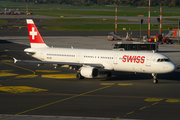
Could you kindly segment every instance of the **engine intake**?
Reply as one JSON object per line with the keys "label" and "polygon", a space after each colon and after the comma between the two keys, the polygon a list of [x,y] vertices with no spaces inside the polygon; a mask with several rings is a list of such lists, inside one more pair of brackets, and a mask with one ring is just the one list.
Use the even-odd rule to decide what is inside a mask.
{"label": "engine intake", "polygon": [[93,67],[81,67],[80,73],[83,77],[88,78],[93,78],[97,77],[99,72],[97,68]]}

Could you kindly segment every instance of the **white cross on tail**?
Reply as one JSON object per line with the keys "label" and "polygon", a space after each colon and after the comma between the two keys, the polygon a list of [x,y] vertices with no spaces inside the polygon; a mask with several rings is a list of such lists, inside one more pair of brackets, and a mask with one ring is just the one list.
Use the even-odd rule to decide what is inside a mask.
{"label": "white cross on tail", "polygon": [[32,31],[30,31],[30,35],[32,35],[32,39],[34,40],[34,36],[37,35],[37,32],[34,31],[34,27],[32,27]]}

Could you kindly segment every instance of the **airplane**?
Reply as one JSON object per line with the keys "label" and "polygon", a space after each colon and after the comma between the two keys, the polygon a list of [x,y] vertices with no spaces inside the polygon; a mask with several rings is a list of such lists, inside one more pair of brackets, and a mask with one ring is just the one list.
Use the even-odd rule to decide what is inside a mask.
{"label": "airplane", "polygon": [[46,64],[50,64],[55,66],[55,68],[60,67],[63,65],[68,65],[70,70],[71,69],[76,70],[77,72],[76,77],[77,79],[90,78],[96,78],[98,75],[100,70],[104,70],[105,72],[106,77],[111,77],[112,73],[110,72],[115,71],[127,72],[140,73],[145,73],[152,74],[153,78],[153,83],[158,83],[157,76],[157,74],[163,74],[171,72],[176,69],[176,67],[174,63],[166,56],[162,54],[158,53],[151,52],[129,51],[106,50],[88,49],[76,49],[72,47],[70,48],[59,48],[51,47],[47,46],[35,25],[32,19],[26,19],[30,42],[30,44],[31,48],[27,48],[23,51],[25,52],[29,55],[40,60],[41,61],[25,60],[18,60],[14,58],[14,63],[20,61],[32,63],[36,63],[39,66]]}

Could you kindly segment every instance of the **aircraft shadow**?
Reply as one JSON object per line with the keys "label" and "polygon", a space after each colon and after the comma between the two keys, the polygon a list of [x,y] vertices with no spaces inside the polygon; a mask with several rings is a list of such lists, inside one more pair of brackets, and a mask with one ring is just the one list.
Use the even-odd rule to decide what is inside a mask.
{"label": "aircraft shadow", "polygon": [[[152,78],[151,74],[136,74],[138,75],[130,74],[132,75],[124,73],[122,74],[117,75],[110,77],[112,78],[105,78],[102,80],[100,81],[123,81],[132,80],[130,81],[135,80],[153,80],[153,76]],[[174,72],[165,74],[158,74],[157,76],[158,80],[172,80],[180,82],[180,75],[179,75],[180,73],[175,71]]]}
{"label": "aircraft shadow", "polygon": [[[11,58],[15,57],[17,59],[21,59],[32,60],[33,58],[25,53],[24,51],[23,53],[24,49],[29,47],[29,46],[21,44],[15,43],[5,40],[0,40],[0,57],[1,55],[5,55],[9,56],[8,58],[6,57],[7,58],[2,57],[0,58],[1,60],[4,59],[14,60]],[[16,52],[14,51],[12,50],[17,50],[22,51],[22,52]],[[9,51],[5,51],[7,50],[11,50],[13,51]]]}
{"label": "aircraft shadow", "polygon": [[7,44],[10,43],[8,44],[12,43],[12,42],[5,40],[1,40],[0,38],[0,44]]}

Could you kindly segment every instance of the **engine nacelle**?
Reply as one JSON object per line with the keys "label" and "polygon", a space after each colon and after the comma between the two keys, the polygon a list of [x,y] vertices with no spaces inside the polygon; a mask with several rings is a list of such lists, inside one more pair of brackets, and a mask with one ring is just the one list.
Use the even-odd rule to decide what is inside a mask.
{"label": "engine nacelle", "polygon": [[93,67],[81,67],[80,72],[81,75],[86,78],[92,78],[97,77],[99,72],[97,68]]}

